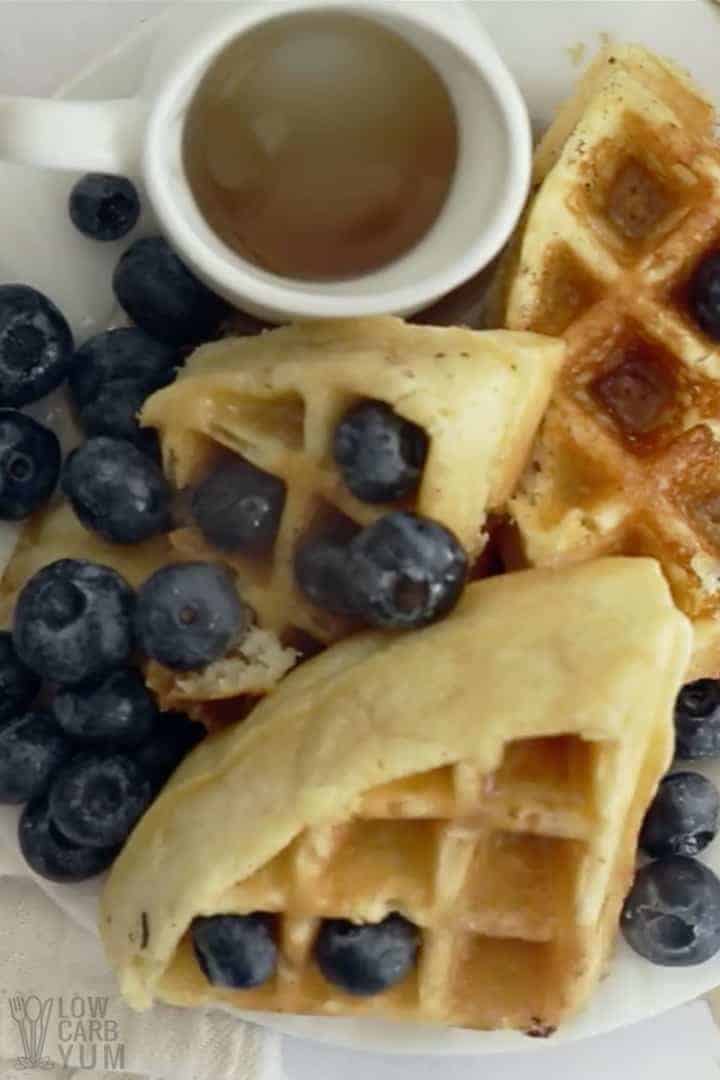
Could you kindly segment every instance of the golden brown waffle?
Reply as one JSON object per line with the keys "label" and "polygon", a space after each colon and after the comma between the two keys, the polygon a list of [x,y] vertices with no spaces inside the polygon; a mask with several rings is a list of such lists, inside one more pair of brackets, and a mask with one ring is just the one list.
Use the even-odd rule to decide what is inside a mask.
{"label": "golden brown waffle", "polygon": [[[209,738],[191,754],[135,830],[115,865],[102,898],[102,936],[128,1002],[143,1008],[156,996],[181,1006],[222,1001],[242,1008],[418,1020],[480,1028],[512,1027],[543,1035],[583,1004],[599,978],[615,935],[619,910],[632,875],[638,826],[673,753],[673,701],[683,679],[690,647],[690,626],[674,606],[656,561],[618,558],[597,561],[560,572],[537,570],[490,579],[470,586],[453,615],[436,625],[406,636],[365,633],[345,640],[290,674],[241,726]],[[421,927],[422,943],[417,969],[401,984],[372,998],[351,997],[324,981],[313,960],[312,945],[322,917],[377,921],[395,909]],[[276,978],[259,990],[222,990],[205,981],[186,933],[196,914],[277,912],[281,961]]]}
{"label": "golden brown waffle", "polygon": [[682,72],[638,47],[625,46],[606,50],[587,73],[573,99],[561,111],[536,152],[534,194],[522,226],[496,281],[490,305],[491,324],[562,335],[568,346],[567,361],[512,510],[520,532],[524,557],[533,565],[559,566],[606,553],[649,554],[659,558],[681,609],[704,622],[706,671],[720,665],[720,648],[711,645],[720,608],[720,348],[700,331],[686,303],[688,282],[702,257],[720,248],[720,147],[713,137],[714,110]]}
{"label": "golden brown waffle", "polygon": [[[228,456],[238,455],[286,482],[286,499],[274,550],[261,560],[221,554],[238,572],[242,594],[258,614],[260,625],[293,640],[298,631],[324,643],[348,631],[348,622],[312,606],[296,588],[293,557],[299,542],[311,533],[328,529],[346,538],[393,507],[368,505],[353,497],[332,460],[331,446],[334,430],[345,411],[360,400],[371,398],[388,403],[401,415],[424,428],[431,442],[417,498],[402,505],[438,520],[455,532],[473,560],[484,549],[486,514],[503,508],[517,481],[562,361],[562,343],[538,336],[413,326],[392,318],[309,323],[283,328],[253,338],[229,339],[198,349],[175,384],[155,394],[144,407],[143,422],[159,429],[166,472],[178,489],[192,488]],[[183,557],[218,557],[196,528],[175,531],[170,540]]]}

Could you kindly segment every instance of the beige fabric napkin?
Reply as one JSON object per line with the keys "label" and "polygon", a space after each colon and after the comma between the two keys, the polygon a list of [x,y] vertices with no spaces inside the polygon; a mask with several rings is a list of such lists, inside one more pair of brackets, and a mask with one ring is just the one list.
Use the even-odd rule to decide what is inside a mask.
{"label": "beige fabric napkin", "polygon": [[183,1010],[158,1006],[150,1012],[137,1014],[127,1008],[120,998],[98,938],[77,926],[24,872],[19,856],[0,844],[0,1077],[4,1080],[135,1080],[139,1077],[168,1080],[284,1080],[280,1036],[217,1010]]}

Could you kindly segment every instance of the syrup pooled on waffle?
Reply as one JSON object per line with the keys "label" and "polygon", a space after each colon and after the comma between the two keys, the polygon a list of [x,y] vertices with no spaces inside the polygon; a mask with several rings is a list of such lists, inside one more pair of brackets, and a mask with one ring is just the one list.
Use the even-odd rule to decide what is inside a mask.
{"label": "syrup pooled on waffle", "polygon": [[705,259],[720,251],[720,147],[714,138],[712,107],[682,72],[639,47],[627,46],[606,50],[588,71],[574,98],[563,107],[538,148],[535,164],[535,192],[519,232],[501,266],[489,301],[490,324],[561,335],[568,345],[567,360],[513,507],[525,559],[531,564],[557,566],[607,553],[648,554],[660,559],[679,606],[708,629],[720,611],[720,344],[702,332],[688,299],[692,280]]}
{"label": "syrup pooled on waffle", "polygon": [[[295,583],[295,557],[300,543],[319,534],[343,542],[388,511],[402,507],[438,521],[455,534],[473,561],[487,545],[486,521],[490,513],[503,510],[523,468],[562,361],[563,343],[543,336],[409,325],[394,317],[296,324],[251,338],[229,338],[197,350],[176,382],[155,394],[146,404],[141,419],[159,430],[166,473],[178,490],[191,492],[220,466],[239,459],[282,483],[284,490],[282,513],[273,544],[258,556],[217,550],[193,524],[172,533],[171,543],[180,558],[222,558],[237,570],[242,596],[257,613],[259,624],[291,643],[327,642],[342,636],[353,624],[310,603]],[[421,428],[430,440],[418,490],[400,502],[378,505],[356,499],[347,486],[332,454],[334,430],[348,409],[367,400],[378,401]]]}
{"label": "syrup pooled on waffle", "polygon": [[[656,561],[612,557],[560,571],[531,570],[471,584],[453,613],[436,625],[404,636],[365,632],[342,641],[288,675],[247,720],[199,745],[139,824],[115,863],[102,900],[101,931],[124,995],[135,1007],[147,1007],[155,997],[180,1005],[224,1002],[240,1008],[412,1020],[488,1029],[508,1027],[544,1035],[584,1004],[603,972],[617,932],[619,911],[633,874],[638,828],[673,753],[673,703],[685,673],[691,638],[688,622],[676,609]],[[320,969],[316,943],[327,918],[376,925],[393,912],[414,924],[420,945],[414,963],[373,992],[358,995]],[[270,920],[278,960],[251,989],[207,979],[192,946],[196,917],[259,914]]]}

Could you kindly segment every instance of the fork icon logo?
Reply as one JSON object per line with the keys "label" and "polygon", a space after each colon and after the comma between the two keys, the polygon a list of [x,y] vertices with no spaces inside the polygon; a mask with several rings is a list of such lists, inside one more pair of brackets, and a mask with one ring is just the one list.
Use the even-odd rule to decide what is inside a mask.
{"label": "fork icon logo", "polygon": [[18,1028],[23,1049],[23,1055],[16,1060],[15,1064],[18,1069],[54,1069],[53,1063],[43,1056],[54,999],[48,998],[43,1001],[35,995],[24,996],[14,995],[9,998],[10,1015]]}

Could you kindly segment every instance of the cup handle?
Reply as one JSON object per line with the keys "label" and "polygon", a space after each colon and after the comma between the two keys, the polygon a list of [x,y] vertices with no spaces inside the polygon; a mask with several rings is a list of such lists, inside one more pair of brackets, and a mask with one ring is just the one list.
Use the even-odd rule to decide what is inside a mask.
{"label": "cup handle", "polygon": [[141,167],[142,145],[147,109],[141,101],[133,98],[103,101],[85,101],[0,97],[0,160],[62,170],[105,172],[124,175],[138,175]]}

